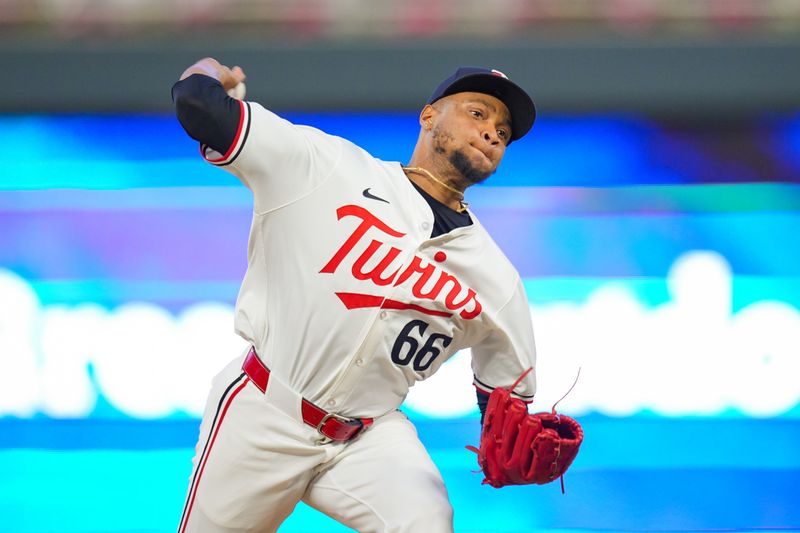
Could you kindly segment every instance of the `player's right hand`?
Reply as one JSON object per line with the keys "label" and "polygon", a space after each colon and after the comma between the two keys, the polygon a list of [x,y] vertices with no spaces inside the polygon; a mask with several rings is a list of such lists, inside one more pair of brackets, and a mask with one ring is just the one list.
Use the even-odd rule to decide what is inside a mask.
{"label": "player's right hand", "polygon": [[184,71],[180,78],[182,80],[193,74],[205,74],[218,80],[226,91],[231,89],[246,79],[246,75],[241,67],[237,66],[230,68],[220,63],[214,58],[207,57],[198,61]]}

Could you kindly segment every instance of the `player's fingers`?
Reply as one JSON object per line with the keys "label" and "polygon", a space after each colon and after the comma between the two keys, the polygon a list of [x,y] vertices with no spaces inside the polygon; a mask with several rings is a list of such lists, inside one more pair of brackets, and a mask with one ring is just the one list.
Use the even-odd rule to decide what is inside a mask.
{"label": "player's fingers", "polygon": [[237,65],[232,68],[231,71],[233,75],[238,81],[239,82],[245,81],[246,77],[246,75],[241,67]]}
{"label": "player's fingers", "polygon": [[224,65],[220,65],[220,76],[219,80],[225,89],[225,90],[229,90],[238,85],[241,81],[234,70]]}

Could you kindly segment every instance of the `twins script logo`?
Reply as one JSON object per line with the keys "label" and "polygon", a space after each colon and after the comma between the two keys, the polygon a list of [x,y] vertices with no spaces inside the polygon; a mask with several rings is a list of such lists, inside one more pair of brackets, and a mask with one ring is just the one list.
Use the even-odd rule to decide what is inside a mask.
{"label": "twins script logo", "polygon": [[[408,266],[387,272],[390,265],[398,258],[402,250],[373,238],[352,265],[351,272],[355,279],[372,282],[376,286],[399,285],[412,279],[412,294],[422,300],[436,300],[444,293],[444,304],[449,311],[430,308],[420,305],[393,300],[377,295],[337,292],[336,294],[348,309],[375,307],[387,309],[411,309],[428,315],[450,317],[456,311],[463,319],[470,320],[481,314],[482,307],[474,290],[463,286],[457,278],[437,265],[415,255]],[[366,242],[366,235],[371,228],[386,236],[401,238],[406,234],[392,228],[366,209],[356,205],[346,205],[337,209],[337,218],[353,217],[362,220],[352,233],[319,273],[334,273],[344,260],[360,242]],[[443,251],[438,251],[434,256],[434,262],[443,263],[447,257]],[[384,254],[373,268],[365,270],[366,264],[379,257],[378,252]]]}

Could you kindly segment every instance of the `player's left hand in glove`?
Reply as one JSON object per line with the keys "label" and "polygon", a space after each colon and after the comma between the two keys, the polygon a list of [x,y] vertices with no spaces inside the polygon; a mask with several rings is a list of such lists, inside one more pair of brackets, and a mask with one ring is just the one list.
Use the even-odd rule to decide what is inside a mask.
{"label": "player's left hand in glove", "polygon": [[490,395],[484,417],[479,450],[472,446],[466,447],[478,454],[478,462],[485,476],[483,483],[498,488],[506,485],[533,484],[546,484],[564,475],[576,456],[583,439],[583,430],[575,419],[554,412],[529,414],[525,402],[511,396],[511,389],[495,388]]}

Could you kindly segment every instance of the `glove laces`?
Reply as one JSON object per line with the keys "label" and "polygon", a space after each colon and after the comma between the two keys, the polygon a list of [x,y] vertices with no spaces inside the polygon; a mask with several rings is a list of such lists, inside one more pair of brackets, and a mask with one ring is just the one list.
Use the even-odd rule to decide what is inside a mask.
{"label": "glove laces", "polygon": [[[574,388],[578,381],[580,375],[581,367],[579,367],[576,377],[572,385],[562,397],[554,403],[551,410],[551,414],[555,416],[557,423],[560,423],[560,415],[556,411],[556,405],[566,398]],[[558,461],[560,457],[561,446],[559,441],[559,447],[558,445],[556,456],[552,464],[553,473],[558,470]],[[560,477],[561,493],[565,494],[564,476],[563,473]]]}
{"label": "glove laces", "polygon": [[579,367],[577,373],[575,380],[571,386],[563,396],[553,404],[552,408],[551,413],[558,416],[555,408],[558,403],[567,397],[574,388],[578,381],[581,371],[581,367]]}

